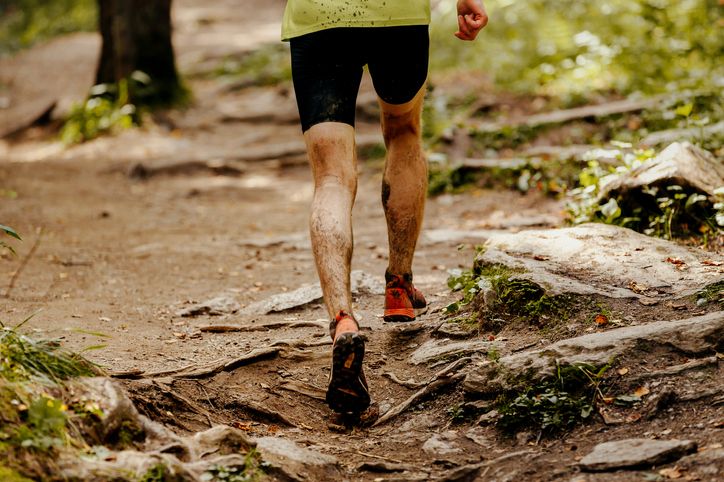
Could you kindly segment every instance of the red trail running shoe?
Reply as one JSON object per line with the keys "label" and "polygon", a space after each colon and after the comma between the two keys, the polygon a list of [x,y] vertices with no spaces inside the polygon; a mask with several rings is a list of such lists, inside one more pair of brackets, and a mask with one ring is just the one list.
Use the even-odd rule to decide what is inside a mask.
{"label": "red trail running shoe", "polygon": [[426,300],[420,291],[416,289],[412,283],[412,275],[406,275],[400,276],[386,272],[385,276],[386,282],[386,288],[384,312],[384,320],[390,322],[404,322],[413,321],[417,316],[425,311],[427,307]]}

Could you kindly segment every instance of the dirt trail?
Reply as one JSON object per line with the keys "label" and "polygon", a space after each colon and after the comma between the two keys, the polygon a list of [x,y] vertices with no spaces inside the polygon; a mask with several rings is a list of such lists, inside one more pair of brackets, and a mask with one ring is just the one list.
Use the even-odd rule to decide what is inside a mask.
{"label": "dirt trail", "polygon": [[[248,315],[243,310],[255,302],[317,282],[307,232],[307,214],[312,192],[311,177],[298,151],[302,136],[294,122],[279,123],[278,119],[229,120],[230,113],[240,117],[268,102],[293,106],[288,87],[226,91],[210,79],[191,82],[198,100],[187,112],[170,114],[168,122],[67,149],[40,135],[2,144],[0,187],[18,192],[18,197],[2,201],[1,219],[25,235],[16,258],[0,259],[0,280],[10,280],[35,244],[37,248],[16,280],[9,297],[0,299],[0,320],[11,325],[34,313],[26,327],[42,336],[57,337],[73,350],[103,344],[85,355],[112,372],[162,373],[155,377],[206,409],[213,423],[229,423],[255,436],[280,435],[339,458],[349,480],[425,480],[453,473],[457,467],[494,459],[489,467],[474,472],[486,480],[640,480],[640,472],[581,476],[573,466],[578,453],[584,454],[597,442],[641,432],[641,427],[596,425],[576,431],[565,439],[544,440],[503,438],[494,428],[456,421],[450,410],[463,402],[459,390],[444,389],[383,426],[343,433],[330,424],[330,412],[318,398],[327,384],[329,356],[324,310],[319,300],[279,313]],[[381,322],[382,296],[364,288],[355,297],[355,308],[368,338],[367,378],[382,413],[417,391],[390,379],[390,372],[400,379],[427,380],[444,366],[411,365],[408,355],[427,340],[447,337],[434,331],[444,322],[440,309],[456,298],[445,286],[449,268],[469,267],[476,246],[492,233],[561,225],[561,203],[535,193],[480,190],[430,199],[415,264],[416,282],[431,302],[431,309],[418,324],[403,328]],[[178,0],[176,10],[178,56],[184,69],[275,39],[283,2],[256,2],[251,9],[247,2]],[[355,251],[353,266],[381,282],[386,264],[387,242],[379,191],[381,179],[380,162],[360,162],[360,184],[354,213]],[[208,428],[207,416],[183,406],[143,379],[124,382],[144,412],[185,433]],[[722,417],[720,408],[691,404],[681,408],[682,421],[657,420],[646,429],[652,434],[673,427],[680,438],[695,437],[703,444],[721,441],[721,430],[703,433],[691,420]],[[172,377],[174,370],[191,370],[271,346],[283,348],[278,355],[208,377]],[[231,166],[224,174],[185,166],[177,172],[140,179],[131,175],[139,163],[152,170],[179,161]],[[227,302],[226,314],[183,317],[178,312],[219,296]],[[257,325],[278,323],[282,326],[256,331],[217,333],[199,330],[207,325]],[[545,339],[540,335],[525,334],[500,341],[506,354]],[[408,466],[400,474],[384,468],[358,470],[360,464],[375,462]],[[359,135],[375,138],[380,132],[375,122],[360,122]]]}

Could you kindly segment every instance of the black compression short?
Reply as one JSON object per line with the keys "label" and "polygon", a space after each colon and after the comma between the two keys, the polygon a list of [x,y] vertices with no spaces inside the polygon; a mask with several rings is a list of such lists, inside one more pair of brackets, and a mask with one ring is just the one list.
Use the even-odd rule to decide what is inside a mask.
{"label": "black compression short", "polygon": [[376,92],[383,101],[392,104],[403,104],[412,100],[426,82],[428,67],[429,41],[428,26],[424,25],[393,27],[346,27],[323,30],[291,39],[292,75],[303,131],[321,122],[340,122],[354,126],[356,101],[364,65],[368,66]]}

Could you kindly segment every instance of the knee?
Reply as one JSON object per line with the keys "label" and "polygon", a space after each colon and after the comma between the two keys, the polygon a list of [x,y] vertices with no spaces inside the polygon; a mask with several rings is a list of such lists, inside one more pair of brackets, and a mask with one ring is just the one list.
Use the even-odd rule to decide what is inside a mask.
{"label": "knee", "polygon": [[388,144],[397,140],[410,137],[419,138],[421,134],[421,121],[419,113],[413,110],[402,113],[382,113],[382,127],[384,139]]}
{"label": "knee", "polygon": [[318,132],[307,139],[309,155],[314,175],[315,189],[325,188],[342,189],[355,194],[357,186],[357,176],[354,141],[331,133]]}

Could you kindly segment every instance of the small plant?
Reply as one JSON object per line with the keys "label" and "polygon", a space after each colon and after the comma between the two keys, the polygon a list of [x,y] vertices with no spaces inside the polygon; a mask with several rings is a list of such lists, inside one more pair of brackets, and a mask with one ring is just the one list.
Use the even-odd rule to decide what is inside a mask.
{"label": "small plant", "polygon": [[708,302],[714,302],[724,306],[724,281],[720,281],[709,285],[695,295],[695,298],[700,299],[704,299]]}
{"label": "small plant", "polygon": [[610,365],[597,369],[589,365],[557,366],[556,375],[544,380],[540,383],[513,394],[503,396],[498,402],[498,410],[501,415],[497,426],[504,431],[513,433],[524,429],[534,429],[548,435],[572,428],[579,423],[589,419],[599,398],[603,398],[600,388],[601,380]]}
{"label": "small plant", "polygon": [[[57,342],[50,340],[33,340],[18,333],[16,328],[6,327],[0,323],[0,378],[9,381],[27,381],[34,377],[54,381],[66,380],[73,377],[98,375],[99,370],[92,364],[79,355],[62,350]],[[29,318],[19,325],[20,326],[30,319]]]}
{"label": "small plant", "polygon": [[[42,467],[50,467],[59,447],[82,447],[86,445],[76,423],[83,417],[73,409],[67,406],[65,400],[69,398],[62,382],[78,376],[94,376],[100,372],[96,367],[78,355],[62,350],[57,342],[46,340],[33,340],[18,333],[17,329],[23,324],[15,328],[4,327],[0,322],[0,411],[2,422],[0,426],[0,458],[9,461],[9,467],[35,479],[45,479]],[[29,455],[33,461],[32,467],[21,465]]]}
{"label": "small plant", "polygon": [[481,290],[488,289],[492,287],[489,281],[478,274],[473,270],[465,270],[455,269],[450,271],[450,276],[447,282],[449,288],[454,292],[463,292],[463,298],[446,306],[445,313],[455,313],[460,310],[463,306],[468,305]]}
{"label": "small plant", "polygon": [[[680,185],[648,186],[636,195],[629,195],[624,199],[621,195],[602,198],[600,194],[603,187],[617,177],[636,168],[655,155],[654,151],[649,149],[625,153],[619,150],[616,155],[623,164],[617,167],[603,168],[597,160],[590,160],[579,176],[579,187],[570,191],[567,208],[571,224],[597,222],[627,227],[651,236],[671,239],[692,234],[699,235],[720,231],[724,225],[724,187],[716,190],[717,202],[713,203],[702,193],[685,189]],[[597,152],[591,152],[588,157],[598,156]]]}
{"label": "small plant", "polygon": [[453,422],[459,422],[465,419],[465,411],[461,405],[457,404],[447,407],[446,411],[448,415]]}
{"label": "small plant", "polygon": [[137,121],[135,105],[129,103],[128,80],[123,79],[118,83],[117,96],[112,91],[113,86],[105,84],[94,86],[91,90],[90,96],[81,104],[75,105],[71,111],[60,133],[61,140],[66,144],[72,144],[84,142],[95,138],[103,134],[116,132],[132,127]]}
{"label": "small plant", "polygon": [[[17,232],[12,228],[0,224],[0,231],[6,235],[14,238],[21,241],[21,238]],[[13,247],[3,241],[0,241],[0,248],[4,248],[8,249],[11,253],[15,254]]]}
{"label": "small plant", "polygon": [[161,463],[159,463],[148,469],[148,470],[137,482],[166,482],[167,469],[165,465]]}

